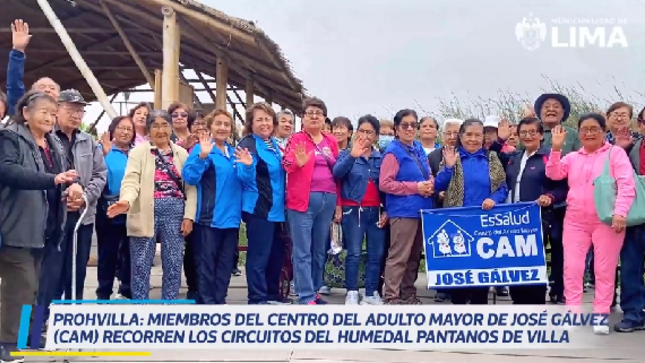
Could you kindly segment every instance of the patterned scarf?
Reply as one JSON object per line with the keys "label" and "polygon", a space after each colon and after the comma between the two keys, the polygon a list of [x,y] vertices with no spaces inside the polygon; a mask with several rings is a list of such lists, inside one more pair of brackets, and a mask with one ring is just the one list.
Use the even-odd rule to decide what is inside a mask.
{"label": "patterned scarf", "polygon": [[[443,205],[447,208],[450,207],[459,207],[463,206],[464,194],[464,174],[460,158],[458,155],[454,168],[454,173],[445,194]],[[506,180],[506,175],[503,167],[496,153],[494,152],[487,152],[488,156],[491,194],[497,190]],[[445,159],[442,158],[439,169],[440,171],[445,165]]]}

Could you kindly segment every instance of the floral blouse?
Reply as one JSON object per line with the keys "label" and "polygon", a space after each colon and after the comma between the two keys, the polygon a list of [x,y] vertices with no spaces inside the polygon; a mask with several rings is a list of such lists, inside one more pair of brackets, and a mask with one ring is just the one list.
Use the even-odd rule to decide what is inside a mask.
{"label": "floral blouse", "polygon": [[150,150],[155,157],[154,194],[154,199],[169,198],[175,198],[184,199],[184,195],[181,180],[181,174],[177,169],[173,162],[173,156],[171,152],[164,154],[156,149]]}

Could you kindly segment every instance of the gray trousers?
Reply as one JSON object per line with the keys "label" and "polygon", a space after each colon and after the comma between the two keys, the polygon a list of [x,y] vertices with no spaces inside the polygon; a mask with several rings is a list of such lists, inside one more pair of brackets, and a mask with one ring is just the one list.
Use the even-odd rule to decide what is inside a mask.
{"label": "gray trousers", "polygon": [[22,309],[23,305],[31,305],[35,304],[38,289],[39,273],[42,257],[42,249],[19,248],[2,245],[0,248],[0,277],[2,281],[0,289],[0,343],[16,345],[17,341]]}

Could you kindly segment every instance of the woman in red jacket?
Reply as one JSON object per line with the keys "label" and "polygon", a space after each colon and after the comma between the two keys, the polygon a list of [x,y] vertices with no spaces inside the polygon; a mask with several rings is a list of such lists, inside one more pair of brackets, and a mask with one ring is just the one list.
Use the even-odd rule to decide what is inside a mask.
{"label": "woman in red jacket", "polygon": [[303,130],[292,135],[286,147],[283,163],[288,178],[286,198],[287,215],[293,244],[292,256],[294,275],[294,284],[301,304],[325,304],[318,293],[323,284],[323,275],[329,241],[330,224],[334,215],[337,198],[337,186],[332,173],[339,152],[336,139],[331,134],[327,134],[322,131],[327,114],[327,107],[321,99],[309,98],[303,102]]}

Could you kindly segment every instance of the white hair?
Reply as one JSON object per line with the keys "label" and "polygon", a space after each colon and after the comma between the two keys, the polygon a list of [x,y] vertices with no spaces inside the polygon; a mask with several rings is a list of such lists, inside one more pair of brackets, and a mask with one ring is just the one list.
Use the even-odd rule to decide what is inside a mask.
{"label": "white hair", "polygon": [[444,120],[441,126],[441,131],[444,131],[447,126],[451,125],[455,125],[459,127],[464,123],[464,120],[460,119],[452,118],[450,119],[448,119]]}

